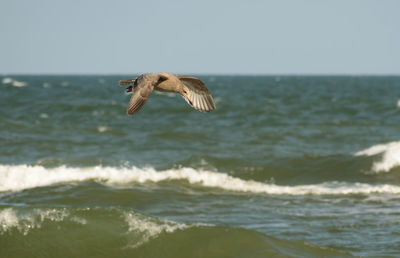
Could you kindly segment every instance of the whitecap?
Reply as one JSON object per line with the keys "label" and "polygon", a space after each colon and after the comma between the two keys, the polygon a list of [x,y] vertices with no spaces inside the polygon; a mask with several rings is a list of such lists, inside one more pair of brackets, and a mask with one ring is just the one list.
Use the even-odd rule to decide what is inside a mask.
{"label": "whitecap", "polygon": [[189,226],[183,223],[179,223],[171,221],[164,220],[164,221],[159,220],[136,213],[130,212],[125,212],[124,215],[125,222],[128,224],[128,233],[133,233],[139,239],[131,239],[131,243],[127,247],[131,248],[135,248],[147,242],[152,239],[157,237],[163,233],[171,233],[177,230],[182,230],[188,228]]}
{"label": "whitecap", "polygon": [[108,127],[104,126],[100,126],[97,128],[100,133],[106,132],[108,129]]}
{"label": "whitecap", "polygon": [[356,156],[372,156],[382,154],[382,159],[379,161],[373,163],[372,171],[377,173],[380,172],[387,172],[396,167],[400,166],[400,141],[396,141],[383,144],[378,144],[364,150],[355,153]]}
{"label": "whitecap", "polygon": [[49,115],[45,113],[42,113],[38,116],[43,119],[48,119],[49,117]]}
{"label": "whitecap", "polygon": [[9,77],[5,77],[7,78],[3,78],[2,81],[3,84],[9,84],[13,82],[13,79]]}
{"label": "whitecap", "polygon": [[47,82],[45,82],[41,85],[45,88],[50,88],[51,86],[51,84]]}
{"label": "whitecap", "polygon": [[130,167],[122,168],[98,166],[85,168],[72,168],[64,166],[52,168],[47,168],[40,166],[14,165],[0,165],[0,191],[17,191],[25,189],[48,186],[56,184],[94,180],[99,181],[111,187],[131,187],[131,183],[143,183],[150,182],[155,183],[169,181],[183,180],[192,185],[196,185],[209,188],[219,189],[224,191],[259,194],[282,195],[336,195],[359,194],[400,194],[400,186],[385,184],[375,184],[335,182],[327,182],[319,184],[288,186],[242,179],[223,173],[202,170],[198,170],[191,168],[181,168],[158,171],[153,168],[146,168]]}
{"label": "whitecap", "polygon": [[19,221],[13,209],[11,208],[7,208],[0,211],[0,223],[1,227],[0,228],[2,233],[8,231],[10,228],[17,227]]}
{"label": "whitecap", "polygon": [[[65,209],[44,209],[22,210],[11,208],[7,208],[0,210],[0,235],[10,230],[15,229],[27,236],[30,230],[41,227],[44,221],[48,221],[59,222],[70,216],[69,212]],[[71,221],[80,224],[85,224],[86,221],[83,219],[75,216],[70,218]]]}
{"label": "whitecap", "polygon": [[13,86],[16,87],[23,87],[27,86],[27,83],[26,82],[18,81],[14,80],[12,83]]}
{"label": "whitecap", "polygon": [[130,242],[127,247],[130,248],[135,248],[153,239],[158,237],[162,234],[172,233],[178,230],[184,230],[189,228],[198,227],[211,227],[216,225],[211,224],[201,223],[192,223],[188,224],[184,223],[180,223],[173,221],[163,219],[163,220],[147,216],[134,212],[123,212],[124,219],[128,226],[128,230],[127,233],[131,235]]}

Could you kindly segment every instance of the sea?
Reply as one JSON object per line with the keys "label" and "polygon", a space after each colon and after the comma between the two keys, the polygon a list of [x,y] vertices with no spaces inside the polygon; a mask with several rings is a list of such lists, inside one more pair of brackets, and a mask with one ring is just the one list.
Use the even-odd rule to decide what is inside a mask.
{"label": "sea", "polygon": [[214,98],[217,109],[209,114],[192,109],[178,94],[153,92],[141,110],[133,116],[127,116],[125,112],[130,98],[118,84],[118,80],[136,78],[136,74],[121,75],[0,75],[0,258],[23,257],[174,257],[400,257],[400,76],[247,76],[199,75]]}

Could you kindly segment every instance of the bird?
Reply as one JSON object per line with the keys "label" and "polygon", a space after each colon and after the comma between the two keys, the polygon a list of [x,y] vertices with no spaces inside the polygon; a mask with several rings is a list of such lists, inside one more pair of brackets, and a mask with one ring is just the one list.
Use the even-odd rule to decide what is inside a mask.
{"label": "bird", "polygon": [[199,79],[196,77],[162,72],[160,73],[148,73],[142,74],[133,79],[119,81],[119,86],[128,86],[125,91],[132,94],[126,113],[128,115],[133,115],[141,109],[152,92],[154,90],[164,92],[179,93],[191,107],[202,112],[209,112],[216,109],[215,103],[205,84]]}

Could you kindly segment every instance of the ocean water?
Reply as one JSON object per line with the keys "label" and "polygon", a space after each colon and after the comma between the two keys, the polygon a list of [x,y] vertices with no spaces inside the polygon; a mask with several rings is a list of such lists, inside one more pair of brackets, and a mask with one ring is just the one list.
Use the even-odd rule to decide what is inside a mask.
{"label": "ocean water", "polygon": [[132,117],[124,115],[129,98],[118,84],[119,79],[130,79],[136,75],[100,76],[1,76],[0,82],[0,257],[304,257],[398,257],[400,253],[400,77],[336,76],[200,76],[214,97],[218,109],[210,113],[202,113],[190,108],[180,96],[154,92],[141,110]]}

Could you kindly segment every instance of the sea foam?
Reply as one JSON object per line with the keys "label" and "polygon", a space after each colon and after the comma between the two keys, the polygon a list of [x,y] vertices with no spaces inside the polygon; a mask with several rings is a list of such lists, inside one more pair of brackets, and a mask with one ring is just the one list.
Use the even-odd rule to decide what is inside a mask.
{"label": "sea foam", "polygon": [[[67,208],[37,208],[31,209],[11,207],[0,209],[0,236],[5,233],[15,230],[24,235],[28,235],[32,230],[41,228],[46,223],[53,223],[68,222],[84,226],[91,222],[90,214],[95,210],[89,208],[81,209],[74,209],[70,212]],[[135,248],[163,234],[172,233],[178,230],[184,230],[188,228],[210,226],[215,225],[200,223],[191,223],[189,224],[171,221],[148,216],[132,211],[126,211],[116,208],[101,210],[109,214],[115,214],[115,219],[123,218],[123,220],[121,224],[125,226],[125,234],[127,235],[128,243],[127,248]],[[73,214],[78,212],[79,216]]]}
{"label": "sea foam", "polygon": [[92,180],[99,181],[111,187],[118,186],[130,187],[131,183],[143,183],[150,182],[155,183],[169,181],[184,180],[190,184],[234,192],[241,192],[259,194],[284,195],[335,195],[379,193],[384,194],[400,194],[400,186],[384,184],[374,185],[360,183],[330,182],[308,185],[286,186],[265,183],[251,180],[246,180],[223,173],[202,170],[198,170],[191,168],[181,168],[158,171],[153,168],[146,168],[130,167],[126,168],[106,167],[100,166],[85,168],[72,168],[63,166],[54,168],[47,168],[40,166],[14,165],[0,165],[0,191],[16,191],[38,187],[42,187],[56,184]]}
{"label": "sea foam", "polygon": [[27,82],[18,81],[13,79],[9,77],[5,77],[7,78],[3,78],[2,81],[3,84],[12,84],[12,86],[17,87],[22,87],[27,86]]}
{"label": "sea foam", "polygon": [[20,210],[12,208],[6,208],[1,210],[0,211],[0,234],[4,233],[14,228],[25,235],[27,235],[30,230],[41,227],[44,221],[48,221],[59,222],[64,220],[68,217],[69,220],[75,223],[82,224],[86,224],[86,220],[79,218],[75,216],[70,216],[69,212],[65,208],[59,209],[35,209],[27,211]]}
{"label": "sea foam", "polygon": [[[131,248],[135,248],[147,242],[152,239],[157,237],[163,233],[171,233],[177,230],[183,230],[193,226],[197,226],[196,224],[190,225],[187,224],[164,220],[160,220],[153,218],[144,216],[144,215],[132,212],[124,212],[124,217],[125,221],[128,225],[128,232],[140,237],[140,239],[133,238],[130,242],[132,242],[126,247]],[[201,226],[201,224],[198,225]]]}
{"label": "sea foam", "polygon": [[355,153],[356,156],[372,156],[382,154],[382,159],[379,161],[373,163],[372,171],[377,173],[380,172],[387,172],[396,167],[400,166],[400,141],[396,141],[383,144],[378,144],[364,150]]}
{"label": "sea foam", "polygon": [[7,78],[3,78],[2,81],[3,84],[8,84],[13,82],[13,79],[9,77],[5,77]]}
{"label": "sea foam", "polygon": [[14,80],[12,83],[13,86],[16,87],[23,87],[27,86],[27,83],[26,82],[18,81]]}

